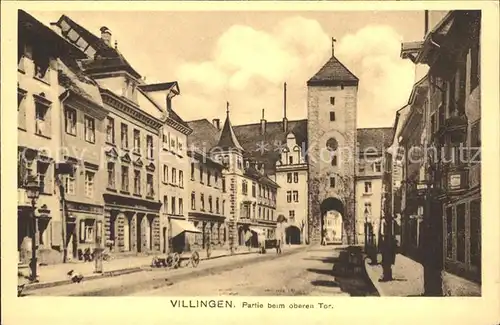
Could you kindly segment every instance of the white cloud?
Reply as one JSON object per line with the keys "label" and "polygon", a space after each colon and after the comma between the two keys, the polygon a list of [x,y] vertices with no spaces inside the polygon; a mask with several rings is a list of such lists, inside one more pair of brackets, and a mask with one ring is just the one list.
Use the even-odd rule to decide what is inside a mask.
{"label": "white cloud", "polygon": [[[182,96],[176,100],[176,104],[185,119],[208,117],[223,117],[225,102],[230,100],[233,119],[235,123],[255,123],[259,121],[262,107],[266,109],[266,117],[269,121],[282,119],[283,81],[288,83],[287,111],[289,118],[303,118],[307,116],[306,106],[307,90],[305,86],[307,81],[326,61],[331,53],[330,38],[317,21],[296,16],[278,22],[275,28],[270,31],[257,30],[249,26],[235,25],[229,28],[217,41],[209,61],[201,62],[185,62],[178,67],[177,74],[182,90]],[[386,26],[368,26],[354,33],[345,35],[337,42],[335,55],[360,79],[360,88],[358,94],[358,127],[389,126],[393,121],[395,111],[404,105],[407,100],[414,81],[414,65],[399,58],[401,38],[393,28]]]}

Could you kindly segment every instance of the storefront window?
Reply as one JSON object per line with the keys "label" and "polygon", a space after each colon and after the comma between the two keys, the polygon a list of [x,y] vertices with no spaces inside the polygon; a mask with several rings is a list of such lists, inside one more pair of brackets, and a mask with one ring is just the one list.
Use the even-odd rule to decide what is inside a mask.
{"label": "storefront window", "polygon": [[481,265],[481,200],[475,200],[470,202],[470,257],[471,265],[478,267],[482,266]]}
{"label": "storefront window", "polygon": [[465,244],[466,246],[465,237],[465,204],[463,203],[459,205],[458,205],[456,210],[457,216],[457,260],[461,262],[465,262]]}

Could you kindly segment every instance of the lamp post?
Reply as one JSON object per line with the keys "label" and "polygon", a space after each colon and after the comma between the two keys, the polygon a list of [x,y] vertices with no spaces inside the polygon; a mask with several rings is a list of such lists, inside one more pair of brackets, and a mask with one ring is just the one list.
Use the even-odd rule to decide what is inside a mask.
{"label": "lamp post", "polygon": [[36,255],[38,247],[37,243],[38,229],[38,222],[35,211],[37,201],[39,197],[40,193],[40,184],[34,176],[29,176],[25,187],[27,195],[31,202],[32,210],[32,229],[31,233],[32,241],[32,256],[30,265],[31,269],[31,273],[30,282],[37,282],[37,257]]}

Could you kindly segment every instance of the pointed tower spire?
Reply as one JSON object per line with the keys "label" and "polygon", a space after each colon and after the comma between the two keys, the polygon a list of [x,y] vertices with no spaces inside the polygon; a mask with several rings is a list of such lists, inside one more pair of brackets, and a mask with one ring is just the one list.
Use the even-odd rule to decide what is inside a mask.
{"label": "pointed tower spire", "polygon": [[334,56],[335,44],[336,40],[337,41],[333,36],[332,39],[332,57]]}
{"label": "pointed tower spire", "polygon": [[225,122],[221,132],[219,140],[217,146],[218,147],[223,150],[234,149],[240,151],[244,151],[244,150],[237,139],[230,121],[229,110],[229,102],[226,102],[226,114],[227,114]]}

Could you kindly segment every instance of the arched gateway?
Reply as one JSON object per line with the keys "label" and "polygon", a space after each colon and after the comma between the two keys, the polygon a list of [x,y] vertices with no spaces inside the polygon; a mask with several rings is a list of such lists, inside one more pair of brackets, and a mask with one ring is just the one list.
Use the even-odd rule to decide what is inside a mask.
{"label": "arched gateway", "polygon": [[343,226],[343,217],[345,214],[344,204],[337,198],[329,197],[321,202],[320,206],[321,216],[320,220],[321,232],[321,242],[328,244],[341,244],[343,240],[344,233]]}
{"label": "arched gateway", "polygon": [[297,245],[301,243],[301,234],[300,230],[297,226],[291,225],[286,228],[285,233],[286,231],[285,238],[286,244],[295,245]]}

